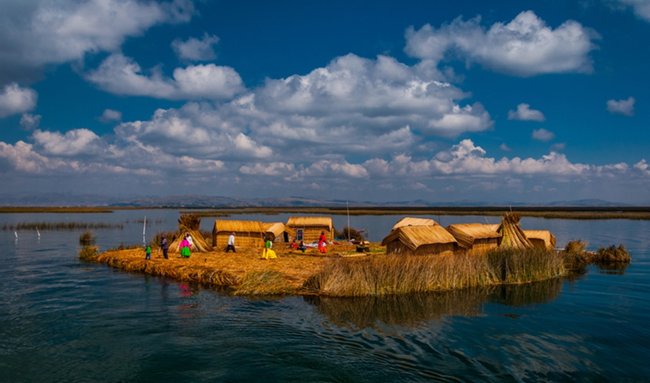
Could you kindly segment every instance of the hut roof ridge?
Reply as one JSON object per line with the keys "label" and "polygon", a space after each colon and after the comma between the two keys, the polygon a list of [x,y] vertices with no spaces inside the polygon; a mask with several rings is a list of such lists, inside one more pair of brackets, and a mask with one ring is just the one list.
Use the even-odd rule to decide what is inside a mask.
{"label": "hut roof ridge", "polygon": [[382,245],[384,245],[398,237],[405,245],[414,250],[423,245],[446,243],[457,243],[457,240],[443,227],[439,225],[432,225],[422,226],[403,226],[394,230],[382,241]]}

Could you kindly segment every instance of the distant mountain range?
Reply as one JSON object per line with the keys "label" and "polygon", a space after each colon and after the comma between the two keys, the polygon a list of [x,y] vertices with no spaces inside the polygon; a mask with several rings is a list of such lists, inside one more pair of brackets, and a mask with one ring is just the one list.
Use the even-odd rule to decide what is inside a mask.
{"label": "distant mountain range", "polygon": [[553,207],[618,207],[633,206],[628,204],[597,199],[591,199],[556,201],[544,203],[506,202],[499,203],[465,200],[450,202],[436,202],[421,200],[376,202],[364,201],[349,201],[337,199],[329,200],[308,198],[296,196],[277,198],[237,198],[222,196],[190,195],[137,197],[131,196],[106,196],[89,194],[72,195],[68,194],[45,193],[29,195],[0,195],[0,205],[9,206],[114,206],[133,207],[203,208],[228,207],[333,207],[343,207],[347,205],[357,207],[381,207],[388,206],[411,207],[475,207],[497,206],[526,207],[534,206]]}

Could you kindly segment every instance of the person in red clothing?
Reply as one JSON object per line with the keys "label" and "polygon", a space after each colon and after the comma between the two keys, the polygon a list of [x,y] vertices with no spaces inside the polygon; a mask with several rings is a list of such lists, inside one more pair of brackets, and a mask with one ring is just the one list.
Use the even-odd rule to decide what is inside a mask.
{"label": "person in red clothing", "polygon": [[318,242],[318,249],[320,253],[326,253],[326,243],[327,239],[324,232],[321,232]]}

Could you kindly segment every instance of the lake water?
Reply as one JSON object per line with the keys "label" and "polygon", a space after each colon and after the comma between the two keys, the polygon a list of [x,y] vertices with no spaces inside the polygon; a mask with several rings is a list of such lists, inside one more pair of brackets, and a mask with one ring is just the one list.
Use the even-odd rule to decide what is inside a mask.
{"label": "lake water", "polygon": [[[224,293],[164,279],[123,272],[77,259],[79,231],[41,231],[40,240],[34,231],[19,231],[17,241],[12,231],[0,231],[0,382],[172,382],[307,381],[366,382],[425,381],[650,381],[650,324],[650,221],[611,220],[597,221],[522,219],[522,226],[527,229],[550,229],[557,235],[559,247],[578,237],[589,242],[589,248],[622,243],[630,250],[634,261],[624,270],[605,271],[594,267],[581,277],[523,286],[377,299],[273,298],[231,297]],[[0,223],[81,221],[124,224],[123,228],[93,230],[101,249],[142,242],[142,217],[148,216],[147,236],[176,228],[177,210],[152,210],[144,211],[120,211],[110,214],[0,214]],[[400,216],[351,217],[351,226],[368,230],[371,240],[380,240]],[[498,222],[496,217],[430,217],[445,225],[457,222]],[[334,215],[335,226],[344,227],[348,218]],[[286,221],[286,215],[260,217],[267,221]],[[209,230],[215,219],[203,218],[203,229]],[[261,216],[236,216],[244,220]]]}

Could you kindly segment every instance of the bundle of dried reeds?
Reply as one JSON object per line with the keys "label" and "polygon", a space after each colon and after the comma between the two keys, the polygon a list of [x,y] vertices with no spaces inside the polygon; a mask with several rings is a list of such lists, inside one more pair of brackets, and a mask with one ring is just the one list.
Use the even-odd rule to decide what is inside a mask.
{"label": "bundle of dried reeds", "polygon": [[179,226],[180,231],[200,231],[201,217],[195,214],[181,214],[178,220]]}
{"label": "bundle of dried reeds", "polygon": [[500,248],[515,249],[528,249],[533,248],[533,245],[523,232],[519,225],[520,217],[518,214],[512,213],[505,213],[502,219],[501,225],[498,227],[497,231],[502,235],[500,244],[499,245]]}

